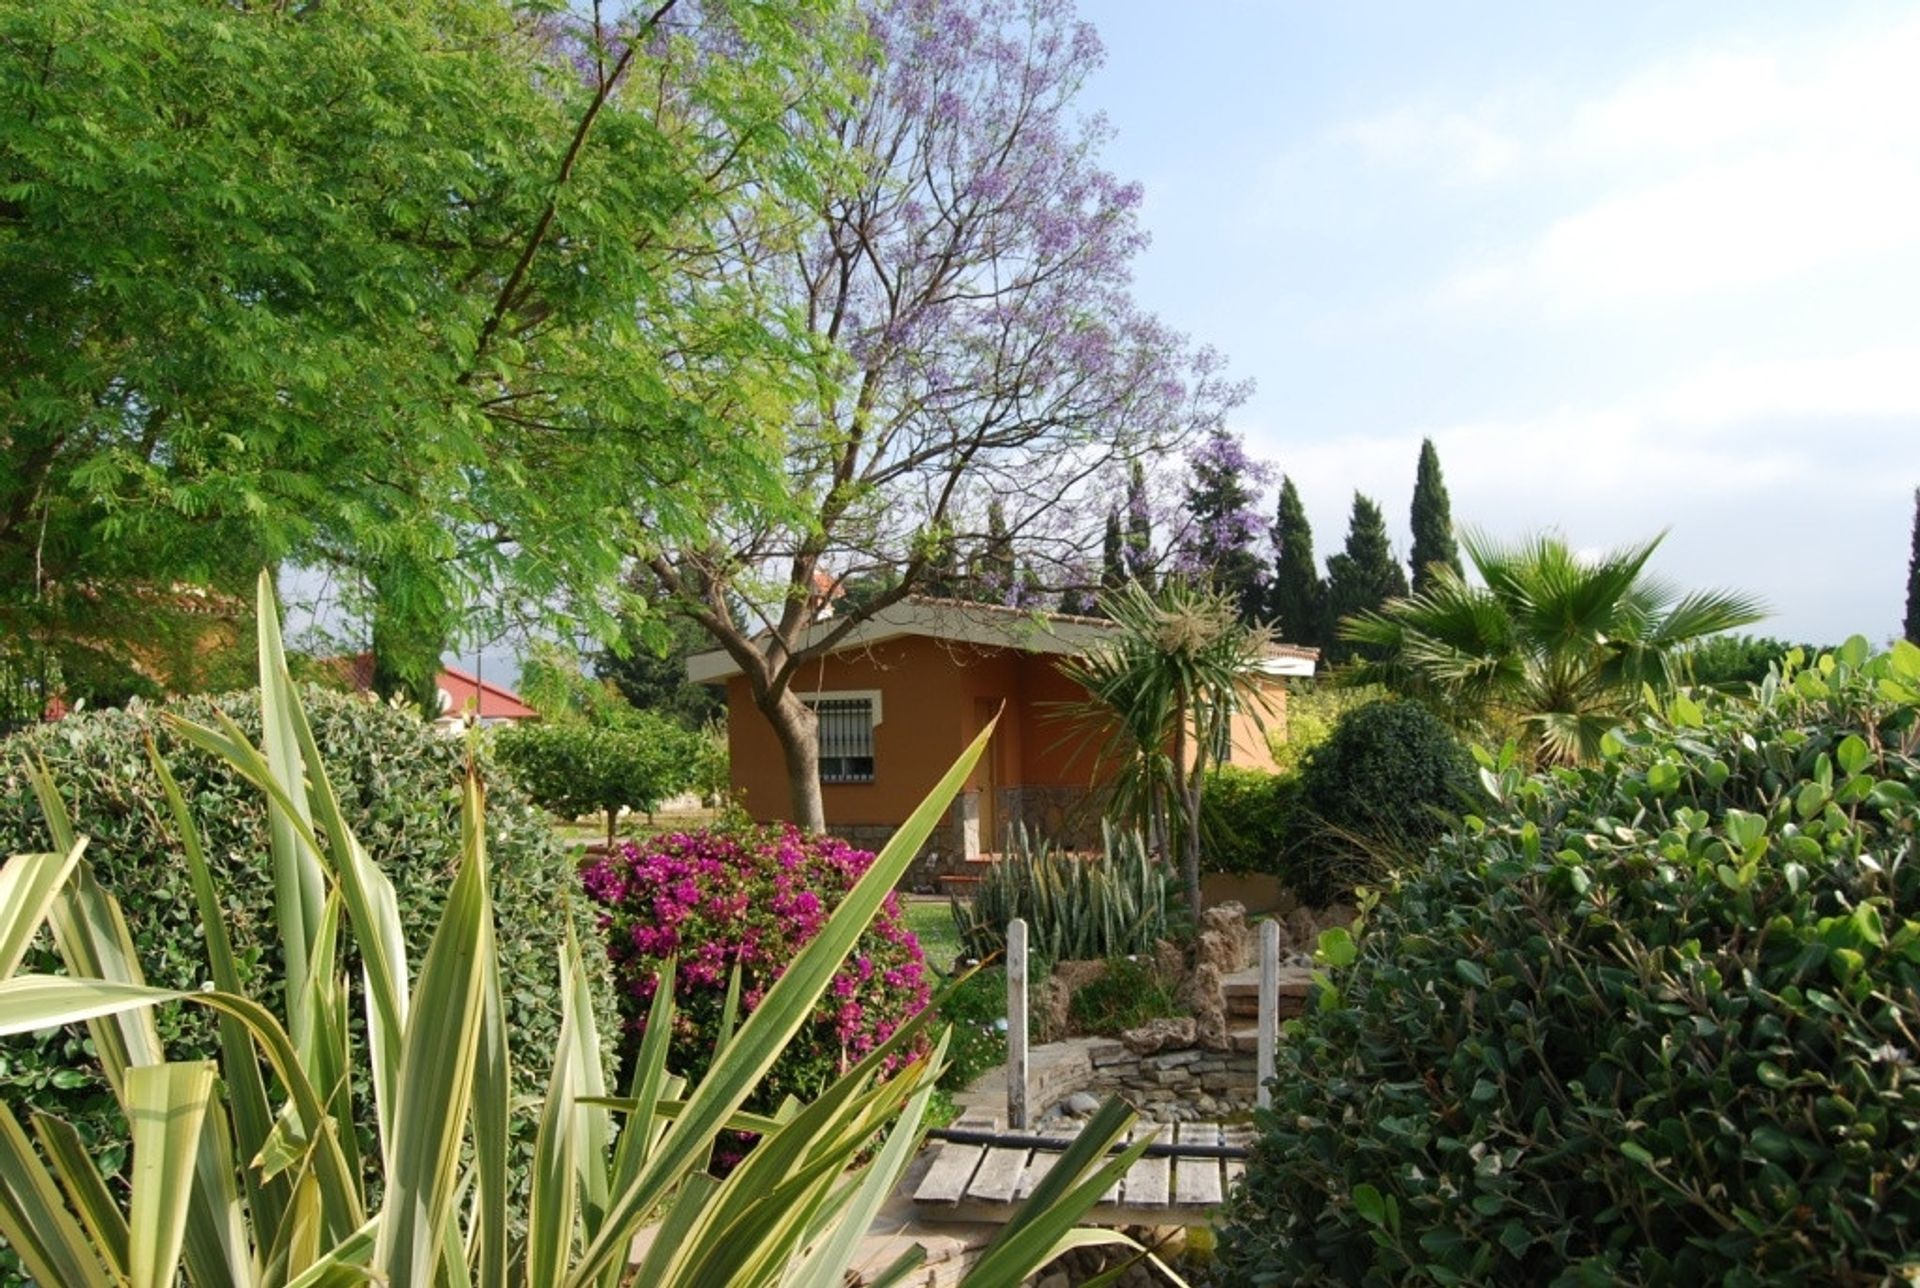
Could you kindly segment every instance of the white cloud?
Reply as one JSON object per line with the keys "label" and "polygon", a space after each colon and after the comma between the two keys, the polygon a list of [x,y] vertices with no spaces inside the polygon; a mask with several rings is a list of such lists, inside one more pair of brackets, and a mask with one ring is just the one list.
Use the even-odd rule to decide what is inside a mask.
{"label": "white cloud", "polygon": [[1452,271],[1431,298],[1441,310],[1507,303],[1575,312],[1751,293],[1842,268],[1920,252],[1920,37],[1920,18],[1761,48],[1703,50],[1651,68],[1579,102],[1543,103],[1538,87],[1486,95],[1471,105],[1403,107],[1340,126],[1330,136],[1360,149],[1371,162],[1439,174],[1449,183],[1473,179],[1513,198],[1501,208],[1537,211],[1532,235]]}
{"label": "white cloud", "polygon": [[1920,155],[1862,149],[1833,150],[1807,148],[1692,171],[1672,180],[1634,190],[1554,221],[1524,255],[1522,279],[1561,307],[1572,309],[1715,294],[1791,280],[1820,269],[1871,259],[1920,245]]}

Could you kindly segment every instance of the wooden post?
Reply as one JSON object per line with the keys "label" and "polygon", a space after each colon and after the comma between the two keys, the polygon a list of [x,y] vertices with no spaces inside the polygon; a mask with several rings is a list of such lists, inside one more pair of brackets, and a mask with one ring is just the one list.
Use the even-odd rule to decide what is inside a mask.
{"label": "wooden post", "polygon": [[1263,1109],[1271,1107],[1271,1094],[1268,1084],[1275,1074],[1278,1019],[1279,924],[1276,920],[1269,918],[1260,924],[1260,976],[1258,1005],[1256,1105]]}
{"label": "wooden post", "polygon": [[1023,919],[1015,919],[1008,925],[1007,944],[1007,1035],[1008,1059],[1006,1069],[1009,1130],[1022,1131],[1028,1127],[1029,1091],[1028,1024],[1028,960],[1027,925]]}

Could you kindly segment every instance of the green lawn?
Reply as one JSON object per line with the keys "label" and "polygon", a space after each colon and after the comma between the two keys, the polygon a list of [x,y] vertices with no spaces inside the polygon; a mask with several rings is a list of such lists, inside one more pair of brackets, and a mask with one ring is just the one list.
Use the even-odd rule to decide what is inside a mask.
{"label": "green lawn", "polygon": [[960,951],[960,942],[946,896],[901,895],[903,917],[907,926],[917,937],[929,964],[942,973],[950,972]]}

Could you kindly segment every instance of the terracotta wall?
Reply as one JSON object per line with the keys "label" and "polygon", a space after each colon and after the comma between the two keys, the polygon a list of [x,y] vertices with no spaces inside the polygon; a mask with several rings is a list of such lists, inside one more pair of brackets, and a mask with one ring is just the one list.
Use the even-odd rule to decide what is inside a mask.
{"label": "terracotta wall", "polygon": [[[796,678],[796,692],[879,690],[882,719],[874,730],[875,774],[873,783],[823,785],[823,804],[829,825],[894,825],[905,819],[997,709],[1006,705],[989,752],[995,763],[977,768],[969,787],[983,792],[988,786],[1086,787],[1095,775],[1100,746],[1058,715],[1056,704],[1078,700],[1085,694],[1057,671],[1057,656],[1010,650],[985,650],[922,637],[906,637],[817,660]],[[744,791],[747,811],[758,820],[778,819],[790,814],[783,755],[769,725],[753,704],[745,679],[736,677],[728,685],[730,751],[734,784]],[[1233,764],[1272,769],[1264,735],[1247,714],[1235,721]],[[1284,690],[1274,681],[1268,727],[1284,727]]]}
{"label": "terracotta wall", "polygon": [[[806,667],[795,683],[796,692],[879,690],[882,716],[874,731],[875,773],[872,783],[822,785],[823,805],[830,825],[895,825],[904,819],[946,771],[978,728],[973,697],[1014,697],[1003,689],[1008,666],[953,652],[936,641],[909,637],[822,659]],[[728,726],[733,782],[744,791],[746,808],[756,820],[782,819],[790,814],[784,759],[772,729],[753,703],[746,680],[736,677],[728,683]],[[1002,762],[1009,771],[1018,762]]]}

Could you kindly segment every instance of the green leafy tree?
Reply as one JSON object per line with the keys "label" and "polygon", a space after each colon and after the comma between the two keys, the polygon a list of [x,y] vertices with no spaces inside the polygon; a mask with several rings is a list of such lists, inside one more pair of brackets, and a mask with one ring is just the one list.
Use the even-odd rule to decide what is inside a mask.
{"label": "green leafy tree", "polygon": [[1118,508],[1109,509],[1103,540],[1102,554],[1101,589],[1115,592],[1127,582],[1125,562],[1125,541]]}
{"label": "green leafy tree", "polygon": [[[448,631],[472,605],[545,606],[612,585],[635,532],[689,533],[717,500],[783,505],[765,424],[813,381],[806,347],[723,266],[736,254],[723,213],[743,190],[770,197],[811,185],[815,149],[796,125],[839,93],[844,40],[820,38],[834,11],[816,0],[674,0],[603,21],[572,8],[464,0],[381,6],[212,4],[199,0],[52,0],[0,7],[0,343],[0,637],[72,651],[107,640],[125,657],[141,640],[96,633],[97,606],[128,607],[143,589],[243,585],[254,567],[286,558],[346,567],[381,640],[382,681],[391,689],[430,680]],[[601,596],[581,595],[592,626],[611,628]]]}
{"label": "green leafy tree", "polygon": [[1297,490],[1289,477],[1282,478],[1271,539],[1275,554],[1275,574],[1271,584],[1268,615],[1280,640],[1308,647],[1323,647],[1327,631],[1326,612],[1326,589],[1314,557],[1312,531]]}
{"label": "green leafy tree", "polygon": [[583,722],[525,723],[499,731],[495,739],[495,752],[537,804],[566,819],[594,813],[605,815],[607,844],[615,840],[618,816],[623,809],[651,814],[664,800],[692,786],[701,750],[699,735],[654,712],[635,711],[618,725],[596,726]]}
{"label": "green leafy tree", "polygon": [[1396,692],[1425,700],[1456,727],[1495,745],[1511,733],[1534,760],[1565,765],[1595,760],[1607,733],[1639,710],[1645,691],[1667,692],[1684,678],[1685,650],[1695,641],[1754,622],[1766,613],[1759,599],[1733,591],[1680,593],[1645,573],[1662,537],[1584,560],[1560,536],[1548,534],[1505,547],[1468,531],[1461,540],[1481,586],[1445,570],[1427,592],[1342,620],[1341,636],[1364,649],[1353,679],[1382,683]]}
{"label": "green leafy tree", "polygon": [[712,646],[710,640],[697,624],[677,615],[655,614],[648,618],[644,629],[630,617],[622,629],[623,654],[612,649],[600,651],[592,660],[595,674],[611,683],[632,707],[668,715],[689,729],[698,729],[725,716],[726,704],[723,689],[689,681],[686,669],[687,658]]}
{"label": "green leafy tree", "polygon": [[[1327,607],[1330,623],[1338,623],[1355,614],[1378,610],[1392,600],[1409,594],[1404,571],[1392,552],[1381,510],[1375,502],[1356,491],[1344,551],[1328,557]],[[1343,662],[1354,656],[1356,642],[1337,628],[1323,646],[1331,662]]]}
{"label": "green leafy tree", "polygon": [[1411,553],[1412,589],[1417,594],[1429,586],[1435,567],[1448,568],[1458,576],[1462,571],[1454,532],[1449,498],[1437,454],[1431,439],[1422,440],[1411,507],[1413,543]]}
{"label": "green leafy tree", "polygon": [[1920,488],[1915,489],[1915,510],[1911,543],[1906,601],[1903,628],[1904,636],[1909,642],[1920,644]]}

